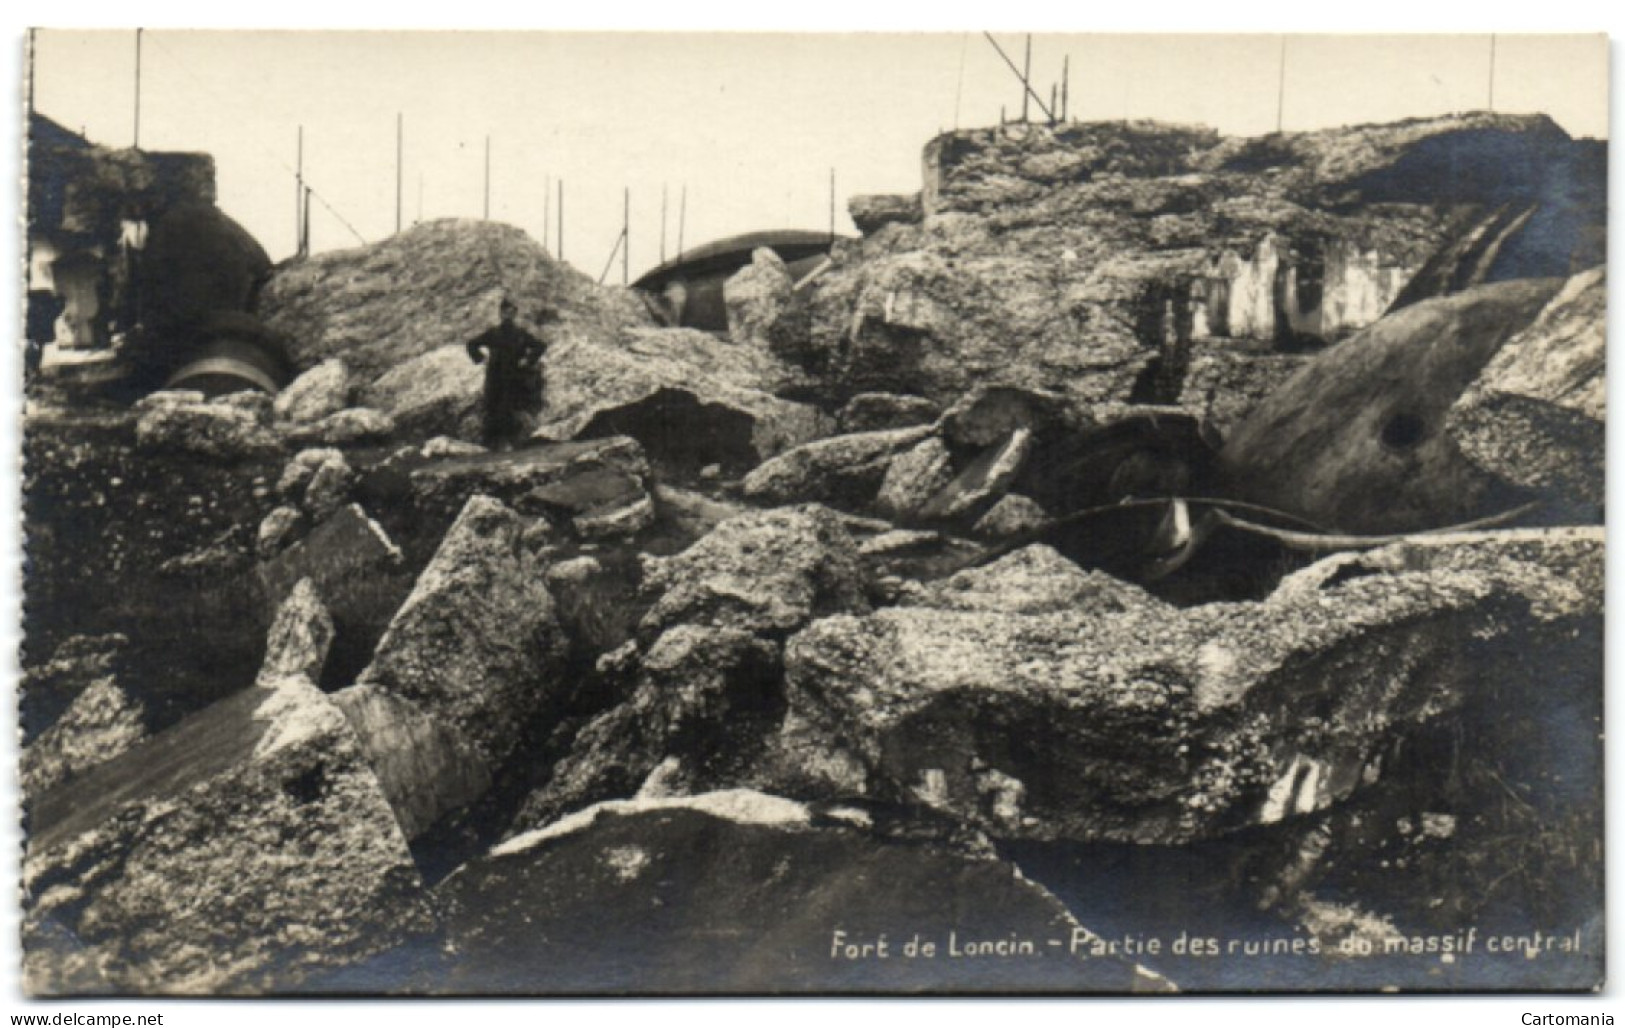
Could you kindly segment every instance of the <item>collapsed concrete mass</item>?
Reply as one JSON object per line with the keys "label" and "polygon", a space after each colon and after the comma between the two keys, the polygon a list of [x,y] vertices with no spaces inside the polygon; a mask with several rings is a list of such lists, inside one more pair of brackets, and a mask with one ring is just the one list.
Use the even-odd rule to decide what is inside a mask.
{"label": "collapsed concrete mass", "polygon": [[[857,202],[864,238],[837,241],[811,276],[771,249],[730,249],[708,330],[680,324],[639,291],[598,287],[511,226],[433,221],[375,245],[284,264],[262,290],[260,310],[300,375],[279,398],[164,390],[130,406],[78,406],[42,393],[27,429],[26,983],[31,992],[477,992],[1235,989],[1235,964],[1131,949],[1125,938],[1247,930],[1297,948],[1259,964],[1280,988],[1490,987],[1523,980],[1521,965],[1347,959],[1342,948],[1520,921],[1566,926],[1576,943],[1548,981],[1579,989],[1599,980],[1605,269],[1597,264],[1598,154],[1539,116],[1473,115],[1241,140],[1159,123],[1018,125],[951,133],[929,142],[919,196]],[[547,348],[525,436],[511,449],[479,445],[482,375],[463,345],[492,324],[504,295]],[[904,922],[943,959],[882,963],[879,936]]]}

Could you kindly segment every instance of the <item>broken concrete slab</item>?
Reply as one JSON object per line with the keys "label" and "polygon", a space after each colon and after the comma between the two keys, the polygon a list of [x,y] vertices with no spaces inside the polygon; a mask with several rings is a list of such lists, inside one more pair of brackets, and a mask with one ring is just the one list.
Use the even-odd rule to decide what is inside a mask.
{"label": "broken concrete slab", "polygon": [[[1072,597],[1091,588],[1084,575],[1035,549],[1031,568],[977,568],[940,592],[865,616],[842,615],[819,620],[787,641],[786,750],[821,753],[827,767],[847,767],[836,786],[850,794],[854,766],[872,795],[940,811],[1003,836],[1181,843],[1336,803],[1380,770],[1380,753],[1408,732],[1475,701],[1476,683],[1493,679],[1494,653],[1599,629],[1601,592],[1568,586],[1563,578],[1595,584],[1601,565],[1601,530],[1537,533],[1476,533],[1430,550],[1431,565],[1403,550],[1354,567],[1337,557],[1288,579],[1263,603],[1219,603],[1183,610],[1108,589],[1106,611],[1076,610]],[[813,789],[817,771],[780,760],[776,766],[802,772],[797,789]],[[1009,573],[1020,586],[977,583]],[[954,600],[982,595],[965,610]]]}
{"label": "broken concrete slab", "polygon": [[852,196],[848,202],[848,213],[861,234],[870,235],[891,224],[916,224],[923,218],[920,193],[907,194],[865,194]]}
{"label": "broken concrete slab", "polygon": [[280,420],[292,422],[307,423],[319,421],[348,407],[353,389],[349,369],[341,358],[334,357],[323,361],[298,376],[276,396],[273,406],[274,415]]}
{"label": "broken concrete slab", "polygon": [[311,480],[323,466],[335,465],[349,471],[348,461],[342,451],[331,447],[314,447],[300,450],[284,467],[276,486],[278,494],[296,502],[300,502]]}
{"label": "broken concrete slab", "polygon": [[331,698],[349,722],[406,839],[414,841],[446,814],[464,807],[479,798],[490,788],[493,773],[490,761],[473,752],[459,732],[432,715],[419,704],[369,683],[338,690]]}
{"label": "broken concrete slab", "polygon": [[[862,827],[869,817],[861,811],[818,811],[785,799],[744,789],[690,797],[605,803],[507,842],[450,876],[437,891],[448,907],[449,937],[462,958],[440,986],[446,991],[487,993],[858,992],[890,991],[1170,991],[1173,985],[1154,971],[1117,956],[1086,958],[1089,941],[1097,938],[1053,897],[1005,862],[938,843],[893,844],[878,840]],[[860,948],[886,938],[887,958]],[[903,956],[912,938],[914,957]]]}
{"label": "broken concrete slab", "polygon": [[524,523],[514,512],[490,497],[474,496],[467,503],[380,639],[372,660],[356,681],[417,704],[426,714],[456,733],[472,752],[492,767],[510,754],[527,722],[568,688],[561,663],[568,645],[556,619],[553,600],[533,559],[520,543]]}
{"label": "broken concrete slab", "polygon": [[311,579],[305,578],[299,581],[278,610],[267,637],[266,654],[257,681],[272,682],[289,677],[299,676],[318,683],[334,636],[333,622]]}
{"label": "broken concrete slab", "polygon": [[435,920],[405,841],[343,715],[316,687],[299,678],[242,690],[44,797],[36,804],[22,872],[28,915],[38,923],[58,926],[85,948],[86,959],[117,991],[153,994],[254,994],[266,991],[296,991],[309,976],[360,961],[432,929]]}
{"label": "broken concrete slab", "polygon": [[361,393],[363,402],[391,416],[400,434],[414,437],[445,436],[471,440],[480,437],[484,369],[469,359],[464,344],[447,344],[421,354],[389,364]]}
{"label": "broken concrete slab", "polygon": [[792,279],[783,260],[770,248],[761,247],[753,251],[750,264],[739,270],[722,285],[729,337],[737,343],[766,347],[769,330],[788,304],[792,290]]}
{"label": "broken concrete slab", "polygon": [[109,675],[94,680],[83,689],[51,727],[47,729],[22,752],[19,770],[19,782],[25,803],[100,764],[115,758],[147,737],[144,707]]}
{"label": "broken concrete slab", "polygon": [[473,495],[497,498],[525,516],[545,514],[572,520],[584,539],[634,533],[652,521],[654,510],[645,485],[651,474],[642,448],[633,438],[618,436],[560,443],[535,443],[514,451],[445,456],[409,470],[408,476],[415,502],[421,509],[443,516],[460,509]]}
{"label": "broken concrete slab", "polygon": [[984,450],[919,509],[918,515],[925,520],[962,518],[983,513],[1004,494],[1016,480],[1033,448],[1033,431],[1027,428],[1018,428],[1000,443]]}
{"label": "broken concrete slab", "polygon": [[263,560],[270,560],[299,537],[305,525],[305,515],[296,507],[284,505],[275,508],[262,520],[256,534],[256,554]]}
{"label": "broken concrete slab", "polygon": [[290,445],[331,447],[382,442],[397,432],[396,420],[387,412],[368,407],[348,407],[311,422],[291,425],[283,428],[282,435]]}
{"label": "broken concrete slab", "polygon": [[1531,489],[1574,506],[1590,507],[1599,519],[1604,496],[1606,385],[1606,270],[1599,268],[1570,279],[1533,322],[1506,343],[1446,414],[1445,430],[1474,465],[1513,485]]}
{"label": "broken concrete slab", "polygon": [[254,411],[218,402],[187,402],[175,401],[151,406],[140,414],[136,422],[136,442],[138,448],[145,451],[191,453],[225,462],[271,459],[282,452],[282,444],[277,436]]}
{"label": "broken concrete slab", "polygon": [[694,329],[631,329],[611,341],[572,336],[550,351],[546,359],[544,401],[535,437],[554,441],[617,434],[636,437],[655,462],[697,469],[713,463],[737,471],[829,432],[831,420],[815,407],[779,398],[774,392],[794,384],[797,375],[758,346],[738,343]]}
{"label": "broken concrete slab", "polygon": [[933,431],[927,426],[833,436],[794,448],[756,467],[742,482],[744,496],[761,504],[780,504],[804,502],[865,506],[873,499],[894,457],[924,441]]}
{"label": "broken concrete slab", "polygon": [[312,529],[306,537],[258,566],[258,574],[266,600],[275,609],[284,601],[301,579],[310,579],[323,602],[335,617],[344,617],[343,598],[350,587],[381,574],[398,570],[404,563],[402,553],[378,524],[367,516],[359,504],[353,503],[339,509],[336,513]]}
{"label": "broken concrete slab", "polygon": [[906,520],[916,516],[943,490],[954,480],[952,455],[939,436],[930,436],[909,450],[898,455],[889,463],[875,499],[875,506],[884,516]]}
{"label": "broken concrete slab", "polygon": [[778,646],[739,629],[680,624],[659,636],[631,669],[630,698],[593,719],[577,735],[569,754],[556,765],[548,782],[529,797],[507,833],[511,835],[546,825],[564,815],[603,800],[631,798],[654,769],[670,759],[678,768],[688,792],[734,784],[774,728],[783,709],[782,676]]}
{"label": "broken concrete slab", "polygon": [[738,628],[779,639],[818,616],[837,611],[867,611],[866,576],[851,536],[833,513],[815,505],[750,513],[727,520],[682,553],[669,557],[643,557],[643,592],[655,597],[639,627],[648,639],[676,625],[689,624]]}
{"label": "broken concrete slab", "polygon": [[1036,501],[1017,493],[1007,493],[974,522],[972,532],[982,538],[998,540],[1012,540],[1031,535],[1043,529],[1050,519],[1046,511]]}
{"label": "broken concrete slab", "polygon": [[836,415],[840,433],[849,434],[909,427],[935,423],[942,413],[938,404],[924,397],[880,392],[868,392],[853,396]]}

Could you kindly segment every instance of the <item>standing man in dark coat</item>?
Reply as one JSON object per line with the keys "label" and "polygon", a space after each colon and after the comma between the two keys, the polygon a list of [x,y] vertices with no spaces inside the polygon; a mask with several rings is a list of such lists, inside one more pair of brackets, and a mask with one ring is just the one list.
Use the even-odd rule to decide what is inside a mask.
{"label": "standing man in dark coat", "polygon": [[511,441],[518,431],[520,410],[540,389],[529,381],[536,377],[536,368],[546,349],[545,344],[514,323],[518,308],[505,297],[499,308],[500,324],[467,342],[467,353],[476,364],[486,363],[484,390],[484,443],[491,448]]}

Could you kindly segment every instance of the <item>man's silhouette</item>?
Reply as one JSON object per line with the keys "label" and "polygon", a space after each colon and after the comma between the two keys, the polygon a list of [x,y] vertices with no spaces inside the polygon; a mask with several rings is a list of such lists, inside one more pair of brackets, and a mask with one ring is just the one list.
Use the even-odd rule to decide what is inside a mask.
{"label": "man's silhouette", "polygon": [[518,308],[509,300],[503,299],[499,308],[500,324],[467,342],[467,351],[473,362],[487,364],[484,391],[484,442],[488,446],[510,443],[520,428],[519,412],[540,389],[537,366],[546,349],[545,344],[514,323]]}

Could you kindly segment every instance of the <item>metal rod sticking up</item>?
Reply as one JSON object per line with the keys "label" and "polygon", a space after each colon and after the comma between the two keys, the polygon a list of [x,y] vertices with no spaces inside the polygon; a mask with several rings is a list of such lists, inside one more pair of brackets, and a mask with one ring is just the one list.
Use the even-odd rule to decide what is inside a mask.
{"label": "metal rod sticking up", "polygon": [[1068,119],[1069,113],[1069,55],[1064,55],[1063,60],[1063,72],[1061,86],[1060,118],[1063,123]]}
{"label": "metal rod sticking up", "polygon": [[829,238],[832,245],[835,240],[836,205],[836,185],[835,168],[831,166],[829,176]]}
{"label": "metal rod sticking up", "polygon": [[144,30],[138,27],[135,36],[134,95],[133,148],[139,150],[140,146],[141,92],[142,37]]}
{"label": "metal rod sticking up", "polygon": [[630,244],[629,239],[630,217],[630,189],[626,186],[623,190],[623,225],[621,234],[623,286],[629,284],[629,262]]}
{"label": "metal rod sticking up", "polygon": [[1021,119],[1024,124],[1029,121],[1029,94],[1033,99],[1037,99],[1030,86],[1031,78],[1030,70],[1031,64],[1032,36],[1028,34],[1025,39],[1025,53],[1023,69],[1020,77],[1024,86],[1022,101],[1022,114]]}
{"label": "metal rod sticking up", "polygon": [[618,236],[604,267],[596,280],[599,285],[603,284],[618,252],[622,250],[622,244],[625,240],[625,235],[624,230]]}
{"label": "metal rod sticking up", "polygon": [[403,162],[403,135],[404,129],[403,114],[398,111],[397,118],[396,186],[397,200],[396,206],[395,229],[397,234],[401,231],[402,223],[402,184]]}
{"label": "metal rod sticking up", "polygon": [[664,265],[666,258],[667,220],[668,200],[668,186],[663,182],[661,198],[661,226],[659,250],[659,263]]}
{"label": "metal rod sticking up", "polygon": [[[1016,67],[1014,63],[988,32],[984,31],[983,35],[993,47],[1009,68],[1022,82],[1024,89],[1024,110],[1026,103],[1026,98],[1030,97],[1044,112],[1047,117],[1051,112],[1045,107],[1042,99],[1032,89],[1029,79]],[[1004,120],[1001,107],[1001,125]]]}
{"label": "metal rod sticking up", "polygon": [[296,253],[302,256],[305,195],[302,172],[303,164],[303,126],[299,125],[297,132],[296,159],[295,232],[296,236]]}
{"label": "metal rod sticking up", "polygon": [[311,235],[310,228],[310,201],[312,190],[308,185],[304,190],[303,217],[299,247],[299,253],[301,257],[309,256]]}
{"label": "metal rod sticking up", "polygon": [[1283,35],[1280,42],[1280,49],[1278,65],[1278,89],[1277,112],[1276,133],[1280,134],[1283,130],[1285,65],[1286,61],[1286,52],[1287,38]]}
{"label": "metal rod sticking up", "polygon": [[965,59],[968,48],[968,33],[962,34],[956,85],[953,128],[956,132],[959,127],[964,75]]}

